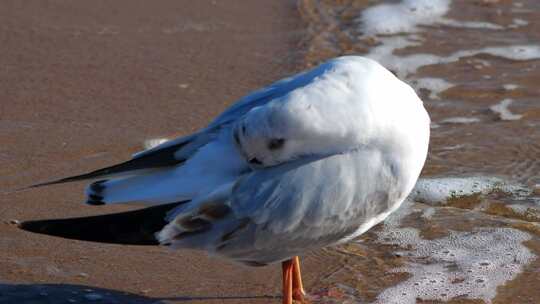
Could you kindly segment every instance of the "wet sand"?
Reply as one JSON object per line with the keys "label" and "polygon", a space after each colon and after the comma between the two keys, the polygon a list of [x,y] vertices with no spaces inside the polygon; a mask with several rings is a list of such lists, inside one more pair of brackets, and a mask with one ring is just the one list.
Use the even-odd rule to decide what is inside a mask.
{"label": "wet sand", "polygon": [[[78,173],[119,162],[139,150],[146,139],[187,134],[205,125],[210,119],[248,91],[330,57],[353,53],[376,55],[377,46],[395,47],[394,52],[380,61],[390,65],[395,58],[405,71],[413,61],[405,61],[408,55],[426,54],[419,59],[434,58],[442,63],[427,64],[403,77],[419,91],[433,119],[431,149],[421,183],[441,181],[444,191],[436,200],[414,192],[410,200],[385,222],[346,246],[320,250],[303,257],[303,270],[306,287],[314,303],[537,303],[540,298],[540,205],[538,147],[538,51],[529,60],[512,60],[500,55],[477,53],[450,60],[451,55],[491,46],[528,45],[538,41],[540,6],[534,1],[452,1],[448,12],[404,35],[365,37],[365,25],[359,18],[364,10],[379,3],[402,3],[398,1],[344,1],[308,0],[285,2],[238,1],[161,1],[150,6],[144,1],[86,2],[3,1],[0,5],[0,283],[0,303],[116,302],[121,303],[187,302],[208,303],[279,303],[280,267],[245,268],[192,251],[173,252],[163,248],[96,244],[36,235],[18,230],[10,221],[91,215],[134,208],[129,206],[90,207],[81,203],[84,184],[71,184],[8,194],[3,191],[50,179]],[[493,175],[524,184],[508,191],[497,181],[490,185]],[[486,184],[467,175],[488,175]],[[408,47],[399,47],[399,38],[410,39]],[[456,183],[449,182],[446,176],[459,176]],[[487,191],[463,191],[478,186]]]}
{"label": "wet sand", "polygon": [[[302,26],[293,1],[113,1],[9,1],[0,4],[0,182],[1,192],[58,177],[79,173],[128,159],[131,154],[142,149],[142,143],[149,138],[187,134],[201,127],[235,100],[249,91],[289,74],[295,67]],[[10,221],[91,215],[129,209],[125,206],[90,207],[82,204],[84,184],[78,183],[0,195],[0,302],[68,303],[70,299],[78,303],[94,301],[152,303],[160,299],[187,301],[194,298],[197,303],[274,303],[276,299],[265,297],[279,294],[280,266],[257,268],[238,267],[226,261],[210,258],[200,252],[176,251],[154,247],[108,245],[55,238],[21,231]],[[316,254],[305,263],[307,285],[313,284],[316,276],[312,272],[323,254]]]}

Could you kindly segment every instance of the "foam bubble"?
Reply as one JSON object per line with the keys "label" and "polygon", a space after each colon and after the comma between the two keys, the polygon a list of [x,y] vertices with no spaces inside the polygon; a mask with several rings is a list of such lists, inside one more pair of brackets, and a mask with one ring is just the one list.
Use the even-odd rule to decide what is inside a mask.
{"label": "foam bubble", "polygon": [[470,232],[461,232],[451,231],[450,235],[441,239],[428,240],[422,239],[419,235],[419,231],[413,228],[402,228],[382,231],[379,236],[379,243],[395,245],[410,249],[399,253],[410,257],[410,261],[404,266],[393,270],[393,272],[406,272],[412,274],[407,280],[385,290],[379,294],[376,303],[384,303],[403,304],[416,303],[417,299],[447,301],[456,297],[463,297],[471,299],[481,299],[488,303],[495,297],[497,287],[514,278],[521,272],[523,267],[536,257],[522,243],[532,238],[529,234],[515,229],[507,228],[480,228]]}
{"label": "foam bubble", "polygon": [[440,99],[439,94],[454,86],[455,85],[441,78],[434,78],[426,77],[424,78],[418,78],[413,81],[413,86],[417,89],[425,89],[430,91],[429,97],[432,99]]}
{"label": "foam bubble", "polygon": [[462,149],[466,147],[466,145],[464,144],[456,144],[458,145],[447,146],[441,147],[440,150],[443,151],[450,151]]}
{"label": "foam bubble", "polygon": [[441,63],[441,60],[439,56],[428,54],[416,54],[405,56],[398,56],[394,54],[395,50],[403,49],[408,47],[420,45],[418,41],[411,37],[413,39],[408,39],[405,37],[398,36],[400,37],[391,37],[379,38],[381,44],[371,49],[366,56],[379,62],[389,69],[393,71],[401,78],[407,78],[412,74],[416,73],[420,67]]}
{"label": "foam bubble", "polygon": [[480,119],[476,117],[449,117],[451,118],[447,118],[440,121],[440,123],[447,124],[469,124],[473,123],[480,122]]}
{"label": "foam bubble", "polygon": [[525,26],[526,26],[530,23],[527,21],[519,18],[515,18],[514,20],[513,18],[513,23],[508,26],[510,28],[517,28]]}
{"label": "foam bubble", "polygon": [[514,84],[505,84],[504,83],[503,88],[508,91],[519,89],[518,88],[521,86]]}
{"label": "foam bubble", "polygon": [[425,208],[422,213],[421,217],[425,219],[431,219],[434,214],[435,214],[436,210],[434,207],[428,207],[430,208]]}
{"label": "foam bubble", "polygon": [[459,28],[481,29],[497,30],[501,30],[504,29],[504,26],[487,22],[469,21],[458,21],[444,18],[444,19],[439,20],[438,23],[444,25]]}
{"label": "foam bubble", "polygon": [[517,45],[498,47],[488,47],[481,49],[477,50],[463,51],[456,53],[462,56],[459,57],[479,55],[483,53],[507,59],[519,61],[527,60],[540,59],[540,45],[530,44],[532,45]]}
{"label": "foam bubble", "polygon": [[442,205],[446,204],[448,200],[457,197],[468,196],[478,194],[487,194],[496,191],[501,191],[512,195],[513,198],[520,199],[528,196],[533,192],[527,187],[520,184],[516,184],[505,181],[501,178],[493,177],[475,176],[477,177],[451,177],[429,178],[420,178],[408,198],[410,200],[420,202],[431,205]]}
{"label": "foam bubble", "polygon": [[530,207],[524,204],[512,204],[508,206],[514,212],[521,215],[524,215],[528,212],[529,208]]}
{"label": "foam bubble", "polygon": [[489,109],[493,112],[499,115],[500,119],[503,120],[518,120],[520,119],[524,116],[522,115],[512,113],[509,109],[510,104],[513,103],[513,99],[504,99],[499,103],[490,107]]}
{"label": "foam bubble", "polygon": [[406,33],[411,33],[419,31],[418,25],[427,25],[435,23],[448,12],[450,4],[450,0],[405,0],[397,4],[382,4],[370,7],[364,10],[360,19],[363,25],[362,31],[367,35],[372,35]]}

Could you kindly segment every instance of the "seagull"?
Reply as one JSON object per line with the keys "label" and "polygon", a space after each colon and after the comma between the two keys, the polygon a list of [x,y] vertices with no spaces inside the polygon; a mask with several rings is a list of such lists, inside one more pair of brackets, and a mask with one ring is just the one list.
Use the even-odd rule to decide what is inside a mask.
{"label": "seagull", "polygon": [[38,184],[34,187],[91,179],[95,180],[86,189],[86,202],[91,205],[143,202],[148,208],[121,213],[79,218],[29,221],[21,223],[21,229],[64,237],[112,243],[162,245],[177,249],[185,248],[196,249],[249,266],[261,266],[281,262],[283,275],[283,303],[303,302],[305,294],[301,278],[299,256],[313,250],[350,241],[383,220],[401,205],[417,181],[427,156],[431,119],[414,90],[377,62],[360,56],[345,56],[332,59],[312,69],[281,80],[242,98],[217,117],[206,127],[191,135],[171,140],[136,154],[128,161],[84,174]]}

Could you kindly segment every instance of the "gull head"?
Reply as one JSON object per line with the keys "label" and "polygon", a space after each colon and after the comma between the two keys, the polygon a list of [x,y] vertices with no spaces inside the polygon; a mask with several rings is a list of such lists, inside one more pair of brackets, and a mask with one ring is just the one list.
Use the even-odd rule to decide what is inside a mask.
{"label": "gull head", "polygon": [[424,164],[429,138],[429,117],[420,100],[412,88],[374,61],[355,56],[334,59],[305,74],[309,80],[304,85],[292,89],[285,95],[258,107],[252,109],[234,123],[232,134],[232,139],[241,154],[253,169],[274,166],[302,158],[317,158],[346,153],[355,150],[376,150],[406,163],[410,155],[413,163]]}
{"label": "gull head", "polygon": [[357,132],[346,122],[337,120],[333,117],[336,111],[331,111],[319,106],[310,99],[303,100],[305,96],[293,94],[282,100],[276,100],[263,107],[254,108],[236,122],[232,132],[232,139],[240,153],[253,169],[274,166],[302,158],[309,157],[322,157],[337,153],[343,152],[356,143]]}
{"label": "gull head", "polygon": [[233,140],[237,148],[250,166],[254,169],[273,166],[292,159],[296,152],[297,147],[299,143],[298,139],[291,135],[282,124],[278,122],[275,115],[270,115],[262,108],[255,108],[247,114],[244,118],[239,120],[235,125],[232,132]]}

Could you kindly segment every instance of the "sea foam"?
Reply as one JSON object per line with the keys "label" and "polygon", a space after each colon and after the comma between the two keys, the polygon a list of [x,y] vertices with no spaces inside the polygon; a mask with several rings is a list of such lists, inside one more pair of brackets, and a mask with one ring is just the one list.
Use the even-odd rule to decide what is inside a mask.
{"label": "sea foam", "polygon": [[446,204],[450,199],[458,197],[469,196],[477,194],[487,194],[497,191],[501,191],[510,195],[514,198],[519,200],[531,195],[532,191],[526,186],[521,184],[509,182],[503,179],[497,177],[479,176],[472,176],[470,177],[444,177],[420,178],[408,198],[410,200],[434,206]]}
{"label": "sea foam", "polygon": [[513,103],[513,99],[505,99],[501,101],[501,102],[490,107],[490,110],[498,115],[501,120],[508,120],[508,121],[521,119],[524,115],[515,114],[510,111],[509,106]]}
{"label": "sea foam", "polygon": [[373,6],[363,11],[362,15],[360,19],[363,25],[362,30],[365,35],[383,35],[402,33],[407,33],[418,32],[418,25],[427,25],[435,23],[448,12],[450,5],[450,0],[406,0],[396,4],[384,4]]}
{"label": "sea foam", "polygon": [[503,30],[507,28],[511,29],[529,25],[526,21],[519,19],[514,19],[512,24],[505,26],[486,22],[472,21],[457,21],[445,17],[451,7],[451,0],[405,0],[392,4],[378,4],[365,9],[356,20],[359,25],[359,30],[362,34],[359,39],[372,39],[379,43],[370,50],[366,56],[381,62],[384,66],[393,71],[401,78],[411,82],[416,89],[426,89],[431,92],[430,99],[438,99],[441,93],[455,85],[443,79],[435,80],[415,79],[414,75],[421,68],[432,65],[454,63],[463,58],[472,57],[483,54],[510,60],[520,61],[536,59],[540,59],[540,45],[532,44],[527,45],[489,46],[484,48],[455,51],[447,56],[428,54],[394,55],[394,52],[398,50],[422,45],[423,41],[422,32],[429,30],[426,26],[440,26],[492,30]]}
{"label": "sea foam", "polygon": [[397,254],[409,256],[409,261],[405,266],[394,269],[393,272],[405,272],[411,275],[407,280],[385,290],[379,294],[376,303],[401,304],[417,303],[417,299],[428,300],[439,300],[448,301],[457,297],[462,297],[470,299],[481,299],[488,303],[496,296],[497,287],[514,278],[530,262],[536,257],[523,243],[532,238],[529,234],[516,229],[508,228],[479,228],[469,232],[451,231],[447,237],[430,240],[420,238],[419,231],[413,228],[399,228],[401,229],[384,230],[379,236],[379,242],[398,246],[405,249]]}

